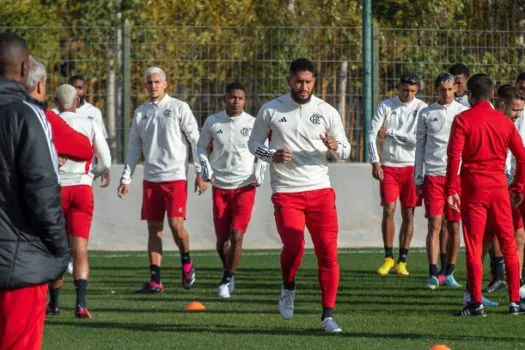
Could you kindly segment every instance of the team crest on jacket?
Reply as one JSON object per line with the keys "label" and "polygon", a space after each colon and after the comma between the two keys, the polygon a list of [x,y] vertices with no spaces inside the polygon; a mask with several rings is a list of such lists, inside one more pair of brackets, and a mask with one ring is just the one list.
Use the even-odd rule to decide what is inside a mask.
{"label": "team crest on jacket", "polygon": [[172,117],[172,111],[170,109],[166,109],[163,113],[164,117],[168,118],[171,117]]}
{"label": "team crest on jacket", "polygon": [[242,128],[240,131],[241,135],[245,137],[246,137],[250,136],[252,129],[250,128]]}
{"label": "team crest on jacket", "polygon": [[315,113],[310,117],[310,121],[315,125],[319,125],[320,123],[320,119],[321,121],[322,117],[320,114]]}

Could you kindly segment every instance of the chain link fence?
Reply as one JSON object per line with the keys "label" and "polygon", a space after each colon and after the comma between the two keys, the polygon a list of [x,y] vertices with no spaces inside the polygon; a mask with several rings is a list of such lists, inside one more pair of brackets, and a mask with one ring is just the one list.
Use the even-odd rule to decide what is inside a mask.
{"label": "chain link fence", "polygon": [[[290,61],[298,57],[308,57],[316,63],[318,74],[315,94],[334,106],[340,111],[347,134],[353,146],[352,161],[363,161],[363,104],[362,27],[256,27],[178,26],[170,27],[136,26],[129,30],[130,43],[129,56],[122,48],[122,27],[84,27],[50,28],[33,27],[13,28],[0,27],[0,31],[15,31],[27,39],[33,55],[44,60],[48,71],[48,96],[51,103],[57,86],[66,82],[68,77],[74,74],[83,74],[87,79],[87,100],[102,109],[111,139],[113,154],[116,160],[122,161],[125,139],[125,126],[129,125],[132,115],[123,115],[123,104],[130,102],[131,112],[146,99],[143,73],[146,68],[153,65],[163,68],[168,75],[168,93],[189,103],[200,125],[208,115],[223,109],[224,86],[233,81],[239,81],[247,87],[249,102],[247,111],[255,116],[262,103],[288,91],[286,76]],[[419,97],[430,103],[435,97],[432,81],[434,77],[454,63],[463,63],[469,66],[472,73],[483,72],[490,74],[498,84],[513,83],[520,72],[525,71],[523,33],[507,31],[475,31],[455,30],[374,28],[374,101],[395,95],[397,82],[401,74],[409,71],[416,72],[421,77],[422,87]],[[130,96],[123,96],[122,82],[124,62],[128,62],[131,87]]]}

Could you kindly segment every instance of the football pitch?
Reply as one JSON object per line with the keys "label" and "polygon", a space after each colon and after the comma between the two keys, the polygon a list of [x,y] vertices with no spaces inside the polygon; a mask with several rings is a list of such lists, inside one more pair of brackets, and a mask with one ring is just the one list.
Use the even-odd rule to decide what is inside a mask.
{"label": "football pitch", "polygon": [[[61,295],[62,316],[47,317],[44,336],[44,349],[297,349],[428,349],[435,344],[445,344],[454,349],[522,349],[525,343],[525,316],[508,316],[506,290],[491,296],[503,306],[488,309],[488,316],[484,318],[460,318],[451,316],[454,311],[461,307],[463,292],[443,286],[433,292],[426,288],[427,271],[426,256],[423,250],[412,250],[409,254],[408,266],[412,276],[404,278],[392,274],[385,278],[376,277],[375,270],[383,260],[381,249],[340,250],[341,280],[335,317],[344,332],[338,336],[320,332],[320,293],[318,285],[316,259],[312,251],[307,251],[296,279],[297,289],[295,316],[290,322],[282,320],[277,309],[277,301],[280,291],[279,251],[246,251],[236,276],[236,290],[229,301],[217,298],[216,288],[221,276],[219,259],[214,252],[193,252],[197,273],[197,282],[192,290],[184,290],[181,286],[178,254],[172,252],[165,254],[162,278],[167,290],[163,295],[139,295],[132,293],[150,279],[146,254],[141,252],[90,252],[91,275],[88,293],[88,306],[94,319],[74,319],[74,289],[71,277],[67,276]],[[189,301],[200,300],[208,309],[202,312],[188,312],[183,309]],[[463,283],[465,275],[463,251],[458,262],[457,280]]]}

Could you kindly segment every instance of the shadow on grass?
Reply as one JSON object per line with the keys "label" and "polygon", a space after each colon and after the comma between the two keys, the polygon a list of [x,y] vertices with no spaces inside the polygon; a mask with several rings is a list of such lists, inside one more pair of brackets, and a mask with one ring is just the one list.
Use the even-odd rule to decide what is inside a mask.
{"label": "shadow on grass", "polygon": [[[100,329],[114,329],[135,331],[158,332],[212,333],[219,334],[256,334],[282,336],[285,335],[307,337],[332,336],[335,335],[324,333],[316,328],[302,329],[281,327],[270,329],[252,328],[228,326],[221,324],[202,326],[166,324],[119,323],[109,322],[102,322],[91,320],[87,320],[87,322],[71,321],[59,321],[47,322],[47,326],[73,326],[77,328]],[[435,338],[435,334],[431,333],[402,333],[398,332],[389,334],[384,332],[372,333],[374,332],[358,332],[354,333],[344,332],[336,336],[347,338],[395,339],[407,340],[426,340]],[[467,342],[474,341],[478,342],[483,341],[514,343],[524,340],[523,338],[517,337],[494,336],[490,335],[480,336],[481,335],[471,336],[452,335],[445,338],[450,341],[462,341]]]}

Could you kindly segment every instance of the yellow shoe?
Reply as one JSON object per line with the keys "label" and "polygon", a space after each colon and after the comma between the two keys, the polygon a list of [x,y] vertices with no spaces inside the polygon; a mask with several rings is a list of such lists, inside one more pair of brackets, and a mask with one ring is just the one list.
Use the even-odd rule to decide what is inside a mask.
{"label": "yellow shoe", "polygon": [[394,259],[390,257],[386,257],[382,265],[378,268],[377,272],[380,276],[384,276],[388,275],[388,274],[393,267],[394,267],[395,263]]}
{"label": "yellow shoe", "polygon": [[398,275],[403,276],[408,276],[410,275],[407,269],[407,265],[406,262],[398,262],[395,266],[395,270]]}

